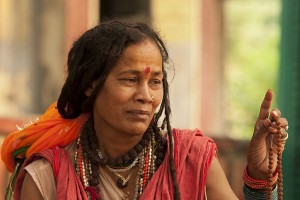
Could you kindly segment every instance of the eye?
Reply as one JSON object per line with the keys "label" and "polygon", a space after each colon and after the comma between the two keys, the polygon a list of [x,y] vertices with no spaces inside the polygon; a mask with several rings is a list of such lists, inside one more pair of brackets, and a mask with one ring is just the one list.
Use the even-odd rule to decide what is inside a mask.
{"label": "eye", "polygon": [[134,83],[138,81],[137,80],[136,78],[124,78],[123,81]]}
{"label": "eye", "polygon": [[122,78],[118,80],[123,84],[131,86],[131,85],[135,85],[138,81],[139,80],[135,77],[130,77],[126,78]]}
{"label": "eye", "polygon": [[153,89],[157,89],[161,88],[162,84],[162,80],[158,79],[151,79],[149,83],[151,87],[155,88]]}
{"label": "eye", "polygon": [[158,79],[154,79],[152,82],[154,83],[152,84],[159,85],[163,82],[162,81]]}

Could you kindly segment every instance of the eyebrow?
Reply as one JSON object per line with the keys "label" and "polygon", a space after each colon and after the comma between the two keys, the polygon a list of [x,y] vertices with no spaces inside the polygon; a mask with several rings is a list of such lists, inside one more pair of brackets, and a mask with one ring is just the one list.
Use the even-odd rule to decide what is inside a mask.
{"label": "eyebrow", "polygon": [[[143,73],[143,72],[136,70],[123,70],[125,71],[118,72],[117,75],[129,74],[133,74],[138,75]],[[151,74],[155,76],[157,76],[163,74],[162,71],[151,71]]]}

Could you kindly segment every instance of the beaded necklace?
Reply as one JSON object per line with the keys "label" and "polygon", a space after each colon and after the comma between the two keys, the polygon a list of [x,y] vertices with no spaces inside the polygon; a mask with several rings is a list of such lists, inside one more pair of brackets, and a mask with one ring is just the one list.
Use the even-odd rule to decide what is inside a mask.
{"label": "beaded necklace", "polygon": [[136,145],[135,145],[133,149],[130,150],[126,153],[116,158],[106,157],[98,150],[97,151],[100,159],[100,163],[103,165],[108,165],[114,167],[124,167],[128,166],[135,160],[139,153],[140,153],[144,150],[143,149],[147,147],[151,138],[151,136],[153,132],[151,128],[148,128],[144,135],[143,136],[142,140]]}
{"label": "beaded necklace", "polygon": [[77,143],[77,149],[75,152],[74,158],[75,162],[75,169],[78,176],[79,176],[82,183],[89,199],[96,200],[100,198],[100,196],[96,188],[90,186],[89,181],[90,178],[92,173],[91,165],[89,161],[89,160],[86,159],[86,155],[84,154],[82,150],[82,146],[80,142],[80,138],[78,138]]}
{"label": "beaded necklace", "polygon": [[154,136],[153,136],[149,145],[147,149],[144,149],[142,158],[141,159],[142,162],[140,162],[138,176],[137,175],[135,190],[134,199],[138,199],[141,195],[148,183],[152,177],[156,170],[155,165],[156,157],[153,153],[153,152],[155,145],[155,141]]}
{"label": "beaded necklace", "polygon": [[[134,199],[138,199],[141,195],[146,186],[156,170],[157,161],[155,151],[162,152],[164,145],[157,145],[156,140],[154,133],[153,132],[150,134],[150,139],[148,144],[137,157],[133,161],[130,165],[124,168],[119,168],[115,169],[108,164],[104,165],[108,170],[114,173],[117,177],[117,186],[122,189],[126,187],[131,177],[131,171],[126,178],[117,173],[120,172],[128,171],[134,167],[138,162],[139,166],[139,169],[135,187],[134,195]],[[80,179],[87,193],[89,199],[95,200],[100,198],[100,191],[96,188],[91,186],[90,180],[94,173],[100,173],[92,170],[91,164],[91,160],[89,160],[85,152],[83,152],[83,148],[79,137],[77,143],[77,149],[75,152],[75,166],[76,172]],[[98,151],[100,160],[103,159],[103,155]],[[160,143],[164,144],[163,141]],[[159,158],[162,156],[158,156]],[[161,163],[161,161],[158,162]]]}

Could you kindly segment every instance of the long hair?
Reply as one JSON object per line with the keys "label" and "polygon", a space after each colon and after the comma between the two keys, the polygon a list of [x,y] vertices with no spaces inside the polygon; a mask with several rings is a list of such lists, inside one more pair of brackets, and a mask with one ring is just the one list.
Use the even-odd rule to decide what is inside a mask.
{"label": "long hair", "polygon": [[[99,91],[103,86],[108,75],[126,48],[132,44],[136,44],[146,39],[154,41],[160,50],[163,61],[163,98],[160,107],[153,120],[153,125],[158,127],[158,122],[162,121],[161,126],[167,128],[169,138],[170,160],[170,168],[174,186],[174,193],[175,199],[180,199],[180,195],[175,173],[173,149],[172,132],[170,122],[170,117],[171,111],[170,106],[166,67],[170,61],[168,53],[165,45],[157,32],[147,25],[143,23],[130,24],[118,21],[104,22],[86,32],[78,39],[74,43],[68,55],[67,67],[68,69],[68,76],[63,87],[57,103],[58,110],[62,117],[68,119],[77,117],[82,113],[92,111],[93,105]],[[95,89],[89,97],[85,96],[85,91],[94,83],[96,83]],[[162,120],[159,119],[165,114]]]}

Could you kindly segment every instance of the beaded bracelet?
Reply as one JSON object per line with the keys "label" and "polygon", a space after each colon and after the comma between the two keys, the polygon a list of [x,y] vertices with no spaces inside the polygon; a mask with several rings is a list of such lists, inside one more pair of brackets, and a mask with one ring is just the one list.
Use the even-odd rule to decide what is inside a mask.
{"label": "beaded bracelet", "polygon": [[[269,185],[269,181],[267,180],[259,180],[253,179],[253,178],[249,176],[248,170],[248,166],[247,165],[244,171],[243,179],[245,184],[249,187],[255,189],[267,189]],[[276,167],[276,171],[274,173],[272,178],[271,179],[271,185],[275,185],[275,184],[277,181],[278,175],[278,171]]]}
{"label": "beaded bracelet", "polygon": [[[243,191],[245,199],[246,200],[264,200],[268,199],[268,192],[266,191],[260,191],[254,190],[250,188],[246,185],[243,186]],[[278,189],[277,185],[276,185],[271,194],[271,200],[277,200],[278,198]]]}

